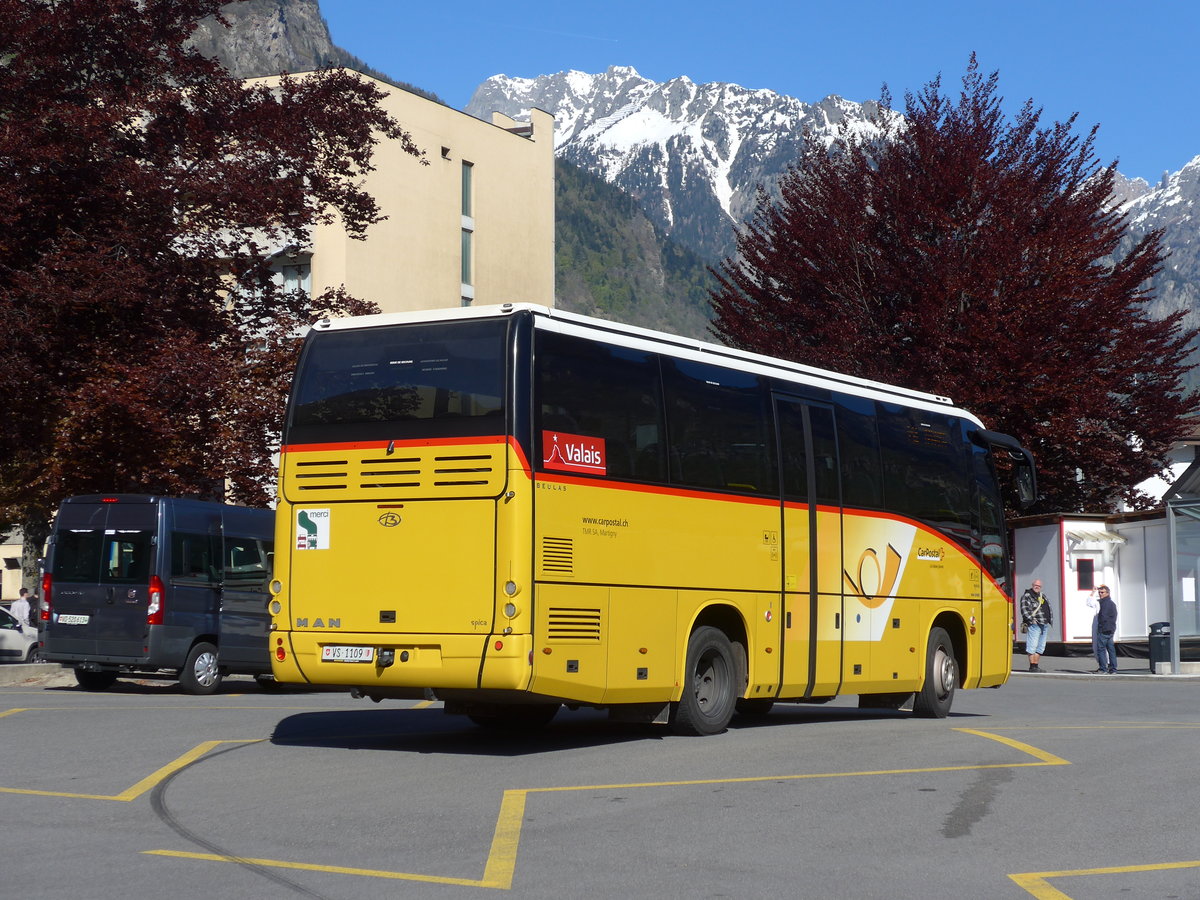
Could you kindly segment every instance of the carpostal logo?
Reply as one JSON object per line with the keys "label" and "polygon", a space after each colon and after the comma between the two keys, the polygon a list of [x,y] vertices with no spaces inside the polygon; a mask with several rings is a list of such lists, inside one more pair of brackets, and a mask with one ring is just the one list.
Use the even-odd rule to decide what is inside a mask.
{"label": "carpostal logo", "polygon": [[543,431],[543,466],[548,469],[603,475],[607,473],[604,439],[551,431]]}
{"label": "carpostal logo", "polygon": [[945,550],[941,548],[918,548],[916,556],[918,560],[941,562],[945,557]]}

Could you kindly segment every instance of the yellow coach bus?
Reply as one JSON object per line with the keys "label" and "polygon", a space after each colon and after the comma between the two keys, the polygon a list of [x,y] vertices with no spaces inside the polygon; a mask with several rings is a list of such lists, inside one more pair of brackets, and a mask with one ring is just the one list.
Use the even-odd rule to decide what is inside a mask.
{"label": "yellow coach bus", "polygon": [[1010,673],[1013,603],[996,461],[1002,460],[1025,498],[1034,497],[1032,456],[1012,438],[991,431],[947,399],[714,345],[531,305],[508,305],[320,321],[309,333],[294,380],[281,452],[271,652],[279,682],[346,687],[359,697],[442,700],[446,709],[490,726],[544,725],[562,705],[608,708],[617,717],[669,723],[681,735],[723,731],[734,713],[762,715],[776,702],[824,702],[840,694],[859,695],[860,705],[899,708],[912,696],[915,715],[943,717],[957,689],[1002,685]]}

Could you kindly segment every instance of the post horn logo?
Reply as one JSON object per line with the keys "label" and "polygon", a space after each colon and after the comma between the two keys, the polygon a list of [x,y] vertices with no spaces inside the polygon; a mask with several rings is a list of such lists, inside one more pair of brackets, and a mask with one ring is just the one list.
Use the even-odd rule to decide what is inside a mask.
{"label": "post horn logo", "polygon": [[876,549],[868,548],[861,555],[857,569],[857,582],[847,571],[843,571],[844,578],[852,593],[858,596],[868,608],[875,609],[882,605],[895,591],[902,555],[889,543],[886,552],[886,560],[881,568]]}

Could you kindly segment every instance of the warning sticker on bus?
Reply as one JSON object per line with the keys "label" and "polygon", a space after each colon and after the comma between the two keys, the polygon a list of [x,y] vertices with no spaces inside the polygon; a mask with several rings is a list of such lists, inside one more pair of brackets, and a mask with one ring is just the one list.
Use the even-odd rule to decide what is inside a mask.
{"label": "warning sticker on bus", "polygon": [[543,431],[542,461],[545,469],[601,475],[607,474],[605,447],[604,439],[551,431]]}

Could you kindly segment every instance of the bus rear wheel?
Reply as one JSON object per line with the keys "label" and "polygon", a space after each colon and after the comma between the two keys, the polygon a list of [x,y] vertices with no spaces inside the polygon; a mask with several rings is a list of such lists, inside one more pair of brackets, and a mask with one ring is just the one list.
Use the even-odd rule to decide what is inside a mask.
{"label": "bus rear wheel", "polygon": [[721,630],[710,626],[702,626],[693,632],[688,643],[686,677],[680,701],[671,705],[670,723],[673,731],[679,735],[701,736],[719,733],[726,728],[734,712],[737,698],[734,652],[730,640]]}
{"label": "bus rear wheel", "polygon": [[928,718],[943,718],[947,716],[951,707],[958,680],[957,664],[954,654],[953,645],[946,631],[938,626],[930,631],[926,656],[926,670],[923,688],[916,695],[913,705],[913,716]]}

